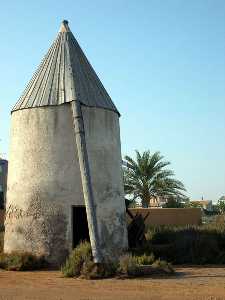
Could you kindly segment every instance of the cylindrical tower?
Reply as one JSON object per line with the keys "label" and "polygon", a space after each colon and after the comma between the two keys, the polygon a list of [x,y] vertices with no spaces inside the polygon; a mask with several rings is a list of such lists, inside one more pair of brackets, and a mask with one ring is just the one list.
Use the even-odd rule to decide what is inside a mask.
{"label": "cylindrical tower", "polygon": [[60,264],[71,249],[76,246],[79,241],[89,238],[90,225],[87,221],[80,166],[79,161],[71,102],[78,101],[81,108],[85,134],[85,139],[90,172],[97,229],[101,249],[104,256],[114,255],[127,247],[127,239],[124,197],[122,177],[119,120],[119,113],[78,44],[65,21],[61,25],[59,34],[19,100],[13,109],[12,114],[6,212],[4,252],[21,251],[31,252],[38,255],[45,255],[52,264]]}

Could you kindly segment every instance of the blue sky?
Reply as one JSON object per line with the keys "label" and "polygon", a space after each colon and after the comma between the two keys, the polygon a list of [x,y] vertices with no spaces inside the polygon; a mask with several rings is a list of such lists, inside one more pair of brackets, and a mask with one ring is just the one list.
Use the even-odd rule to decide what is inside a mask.
{"label": "blue sky", "polygon": [[15,103],[55,37],[63,19],[69,19],[71,29],[121,113],[121,130],[122,154],[134,155],[134,149],[143,150],[159,151],[172,163],[171,168],[176,172],[176,177],[184,182],[190,197],[196,199],[202,196],[207,199],[216,200],[225,193],[225,0],[157,0],[127,1],[79,0],[55,1],[49,0],[30,1],[17,0],[1,2],[0,18],[1,22],[0,31],[1,39],[0,56],[0,150],[7,158],[8,152],[11,107]]}

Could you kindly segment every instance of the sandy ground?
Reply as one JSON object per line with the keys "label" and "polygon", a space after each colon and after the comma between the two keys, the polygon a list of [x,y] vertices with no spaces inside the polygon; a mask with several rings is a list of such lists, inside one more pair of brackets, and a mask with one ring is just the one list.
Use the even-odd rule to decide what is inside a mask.
{"label": "sandy ground", "polygon": [[161,299],[172,300],[188,300],[192,299],[201,300],[225,300],[225,268],[221,267],[207,267],[203,268],[193,267],[178,268],[176,268],[177,273],[174,277],[156,278],[134,279],[125,280],[117,279],[96,280],[92,281],[78,279],[62,278],[60,272],[52,271],[22,272],[16,272],[0,271],[0,300],[10,300],[14,299],[33,300],[41,299],[45,300],[62,300],[66,299],[81,300],[149,300],[157,300]]}

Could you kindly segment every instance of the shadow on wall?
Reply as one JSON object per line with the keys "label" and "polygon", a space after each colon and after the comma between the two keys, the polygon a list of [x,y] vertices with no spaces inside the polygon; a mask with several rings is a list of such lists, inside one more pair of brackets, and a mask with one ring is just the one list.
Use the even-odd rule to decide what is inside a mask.
{"label": "shadow on wall", "polygon": [[5,210],[4,209],[0,209],[0,228],[4,226],[4,222]]}

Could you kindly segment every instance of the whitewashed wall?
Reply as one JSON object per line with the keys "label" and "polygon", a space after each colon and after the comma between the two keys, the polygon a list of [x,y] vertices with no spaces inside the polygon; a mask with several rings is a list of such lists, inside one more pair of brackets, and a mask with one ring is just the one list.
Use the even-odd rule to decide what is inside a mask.
{"label": "whitewashed wall", "polygon": [[[12,116],[7,199],[5,230],[4,252],[19,251],[28,251],[37,254],[43,254],[47,256],[50,262],[60,264],[72,247],[72,228],[71,224],[72,210],[72,205],[84,205],[76,146],[72,122],[72,116],[70,104],[65,104],[60,106],[26,109],[13,112]],[[98,227],[102,249],[106,256],[116,253],[127,247],[127,239],[124,197],[121,168],[121,160],[119,118],[116,112],[98,108],[82,107],[85,126],[86,138],[96,207]]]}

